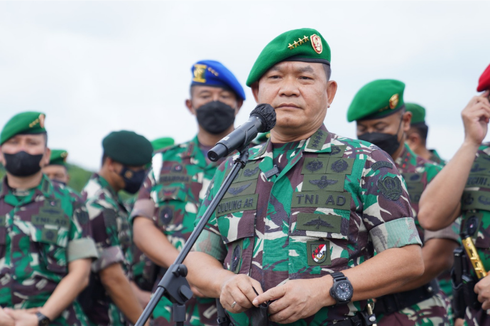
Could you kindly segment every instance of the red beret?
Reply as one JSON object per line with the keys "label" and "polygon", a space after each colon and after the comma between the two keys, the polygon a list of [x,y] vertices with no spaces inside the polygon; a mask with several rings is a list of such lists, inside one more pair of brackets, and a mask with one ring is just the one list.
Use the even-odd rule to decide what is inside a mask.
{"label": "red beret", "polygon": [[481,92],[486,90],[490,90],[490,65],[489,65],[480,77],[479,82],[477,89],[478,92]]}

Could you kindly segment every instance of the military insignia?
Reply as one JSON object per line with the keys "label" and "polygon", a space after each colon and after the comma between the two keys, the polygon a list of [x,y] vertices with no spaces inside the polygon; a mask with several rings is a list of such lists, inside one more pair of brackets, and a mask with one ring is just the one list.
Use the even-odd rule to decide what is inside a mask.
{"label": "military insignia", "polygon": [[310,242],[311,258],[315,264],[320,264],[325,263],[327,259],[328,253],[327,251],[328,247],[326,243],[315,243],[311,244]]}
{"label": "military insignia", "polygon": [[420,181],[421,177],[421,175],[419,174],[414,174],[412,175],[408,178],[410,182],[411,181]]}
{"label": "military insignia", "polygon": [[331,150],[330,155],[335,155],[341,152],[341,148],[338,146],[331,146]]}
{"label": "military insignia", "polygon": [[173,210],[171,207],[167,206],[166,206],[162,208],[159,215],[160,223],[165,226],[169,224],[171,221],[173,217]]}
{"label": "military insignia", "polygon": [[241,245],[237,244],[234,249],[233,251],[231,263],[231,270],[232,272],[237,274],[239,272],[240,268],[240,263],[242,255],[242,250]]}
{"label": "military insignia", "polygon": [[473,173],[474,173],[486,170],[485,166],[480,168],[479,163],[475,163],[473,167],[471,168],[470,172]]}
{"label": "military insignia", "polygon": [[469,217],[467,221],[466,222],[466,230],[468,235],[470,236],[474,236],[479,227],[479,223],[480,223],[479,219],[477,216],[473,215],[474,216]]}
{"label": "military insignia", "polygon": [[382,168],[386,168],[391,169],[393,168],[393,164],[389,162],[383,161],[379,161],[375,163],[374,163],[371,168],[376,171]]}
{"label": "military insignia", "polygon": [[337,180],[328,180],[326,176],[322,176],[320,179],[316,180],[309,180],[310,183],[317,186],[321,189],[323,189],[330,185],[336,184],[339,181]]}
{"label": "military insignia", "polygon": [[323,163],[321,161],[317,160],[312,160],[314,161],[310,161],[306,166],[306,169],[311,172],[314,172],[319,170],[323,168]]}
{"label": "military insignia", "polygon": [[125,178],[130,179],[132,178],[133,174],[134,173],[130,170],[127,170],[124,174]]}
{"label": "military insignia", "polygon": [[295,39],[292,44],[290,43],[288,43],[288,48],[291,50],[299,46],[300,45],[304,44],[309,41],[309,40],[307,36],[302,37],[304,38],[299,37],[297,41]]}
{"label": "military insignia", "polygon": [[58,231],[53,229],[51,229],[43,228],[41,232],[41,239],[44,241],[52,243],[56,243],[58,234]]}
{"label": "military insignia", "polygon": [[253,169],[245,169],[243,173],[244,176],[246,177],[250,177],[255,175],[259,171],[259,167],[256,167],[256,168],[252,170]]}
{"label": "military insignia", "polygon": [[341,159],[336,161],[331,165],[332,172],[333,171],[337,173],[340,173],[346,170],[349,166],[347,162],[345,160]]}
{"label": "military insignia", "polygon": [[331,224],[323,220],[319,217],[317,219],[308,221],[308,222],[301,224],[304,226],[311,226],[318,230],[321,228],[319,227],[327,228],[331,229],[334,228]]}
{"label": "military insignia", "polygon": [[183,169],[182,165],[178,164],[174,166],[173,169],[175,172],[181,172]]}
{"label": "military insignia", "polygon": [[89,217],[88,212],[87,212],[84,210],[80,210],[78,214],[77,213],[78,220],[81,225],[85,225],[89,221]]}
{"label": "military insignia", "polygon": [[394,94],[390,99],[389,101],[389,105],[390,109],[394,109],[398,104],[399,100],[399,96],[398,94]]}
{"label": "military insignia", "polygon": [[323,50],[323,47],[321,39],[318,35],[314,34],[310,36],[310,39],[312,47],[317,54],[321,54]]}
{"label": "military insignia", "polygon": [[239,194],[249,187],[252,183],[251,181],[250,183],[237,187],[230,187],[228,191],[229,193],[233,195],[237,195]]}
{"label": "military insignia", "polygon": [[41,128],[44,128],[45,122],[45,116],[44,114],[40,114],[38,120],[39,118],[39,123]]}
{"label": "military insignia", "polygon": [[467,194],[463,196],[463,204],[466,205],[471,205],[473,203],[474,199],[472,195],[470,194],[472,193],[467,193]]}
{"label": "military insignia", "polygon": [[205,83],[206,81],[205,77],[204,76],[207,66],[202,64],[195,64],[193,73],[194,75],[193,80],[194,82]]}
{"label": "military insignia", "polygon": [[171,197],[176,193],[177,189],[178,188],[163,188],[162,191],[163,196],[167,198],[170,197]]}
{"label": "military insignia", "polygon": [[479,202],[484,205],[490,205],[490,198],[485,196],[479,196],[478,198],[478,202]]}
{"label": "military insignia", "polygon": [[51,230],[50,230],[46,232],[45,231],[46,238],[49,240],[53,240],[55,236],[55,232]]}
{"label": "military insignia", "polygon": [[400,179],[396,177],[386,177],[383,179],[378,180],[377,184],[382,193],[386,198],[390,200],[395,201],[399,199],[402,193],[402,188]]}

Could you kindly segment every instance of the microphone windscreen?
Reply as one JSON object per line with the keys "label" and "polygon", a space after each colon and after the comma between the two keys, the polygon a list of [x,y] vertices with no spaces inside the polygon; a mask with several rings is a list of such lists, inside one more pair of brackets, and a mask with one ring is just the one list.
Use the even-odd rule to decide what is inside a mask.
{"label": "microphone windscreen", "polygon": [[255,116],[259,118],[262,122],[261,126],[258,129],[259,132],[267,132],[269,131],[275,126],[276,122],[276,114],[274,109],[271,105],[267,104],[260,104],[251,112],[250,116]]}

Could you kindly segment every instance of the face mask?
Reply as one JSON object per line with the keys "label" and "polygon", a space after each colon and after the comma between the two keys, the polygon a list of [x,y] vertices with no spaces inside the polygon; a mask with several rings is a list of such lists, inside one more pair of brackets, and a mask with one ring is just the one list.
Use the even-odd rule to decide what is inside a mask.
{"label": "face mask", "polygon": [[41,166],[39,164],[44,154],[34,155],[29,154],[24,151],[19,152],[14,154],[10,154],[4,153],[6,164],[5,168],[8,172],[14,176],[19,177],[25,177],[30,176],[35,174],[41,170]]}
{"label": "face mask", "polygon": [[366,141],[376,145],[386,152],[391,156],[393,155],[400,146],[400,142],[398,140],[398,133],[401,125],[402,119],[395,135],[389,134],[372,132],[374,133],[366,133],[359,136],[358,135],[358,139]]}
{"label": "face mask", "polygon": [[120,175],[123,179],[125,183],[125,185],[124,190],[131,194],[135,194],[140,188],[145,179],[146,175],[146,170],[142,170],[136,171],[131,170],[124,166],[120,174]]}
{"label": "face mask", "polygon": [[219,134],[223,132],[229,128],[234,122],[235,118],[235,110],[231,107],[224,103],[219,101],[214,101],[201,106],[196,111],[197,120],[199,124],[203,129],[212,134]]}

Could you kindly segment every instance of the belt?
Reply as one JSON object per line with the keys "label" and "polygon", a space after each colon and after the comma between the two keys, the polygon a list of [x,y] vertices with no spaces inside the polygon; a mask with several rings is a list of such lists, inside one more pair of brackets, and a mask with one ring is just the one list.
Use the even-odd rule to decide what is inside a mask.
{"label": "belt", "polygon": [[376,315],[383,314],[391,314],[418,303],[431,297],[440,291],[439,285],[435,279],[428,283],[418,288],[412,290],[383,296],[376,299],[375,307],[374,311]]}
{"label": "belt", "polygon": [[369,321],[369,315],[364,310],[363,312],[359,312],[354,315],[354,316],[342,321],[340,321],[332,325],[339,326],[368,326],[373,325],[376,321],[373,322]]}

